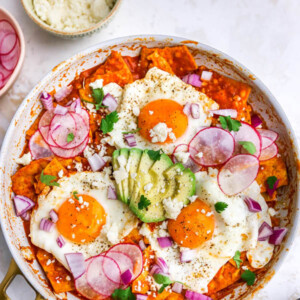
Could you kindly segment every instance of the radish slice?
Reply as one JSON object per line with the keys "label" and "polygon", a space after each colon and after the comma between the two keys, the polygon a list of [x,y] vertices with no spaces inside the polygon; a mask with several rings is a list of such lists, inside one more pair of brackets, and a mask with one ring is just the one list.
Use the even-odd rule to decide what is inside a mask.
{"label": "radish slice", "polygon": [[277,143],[275,143],[271,144],[268,148],[263,149],[259,158],[260,161],[265,161],[270,159],[274,157],[278,154],[278,148],[276,144]]}
{"label": "radish slice", "polygon": [[233,136],[229,132],[224,130],[220,128],[213,127],[209,127],[201,130],[197,133],[191,141],[189,145],[189,151],[193,160],[197,163],[204,166],[214,166],[225,163],[232,155],[234,150],[235,144]]}
{"label": "radish slice", "polygon": [[261,138],[262,142],[262,150],[266,149],[267,148],[273,144],[274,143],[270,138],[262,136]]}
{"label": "radish slice", "polygon": [[249,153],[238,143],[244,141],[251,142],[253,143],[256,149],[256,151],[253,155],[257,157],[259,157],[261,152],[262,142],[261,143],[261,138],[257,130],[247,123],[243,122],[241,122],[241,126],[238,131],[234,133],[234,138],[236,143],[235,150],[236,153]]}
{"label": "radish slice", "polygon": [[[190,168],[192,172],[196,173],[197,172],[201,169],[200,168],[192,159],[190,155],[189,156],[188,160],[186,162],[184,161],[179,161],[176,156],[176,152],[177,154],[181,152],[185,153],[189,153],[189,146],[186,144],[181,144],[177,146],[176,147],[172,154],[172,160],[174,164],[180,162],[186,168]],[[196,152],[196,150],[193,151]]]}
{"label": "radish slice", "polygon": [[7,32],[1,39],[1,35],[0,37],[0,41],[3,41],[1,42],[0,43],[0,55],[6,55],[10,53],[14,48],[16,45],[18,39],[16,34],[13,32]]}
{"label": "radish slice", "polygon": [[124,243],[120,243],[110,248],[107,253],[109,255],[110,252],[119,252],[124,254],[128,256],[131,260],[133,264],[133,275],[132,280],[133,280],[139,276],[142,271],[143,267],[143,256],[140,247],[134,244]]}
{"label": "radish slice", "polygon": [[268,147],[277,140],[279,135],[278,134],[277,132],[271,130],[263,129],[258,129],[258,131],[261,136],[262,137],[270,139],[272,141],[271,144],[266,143],[266,144],[262,146],[262,150]]}
{"label": "radish slice", "polygon": [[0,56],[0,60],[2,65],[6,70],[10,71],[14,70],[18,62],[20,54],[20,44],[18,39],[17,42],[13,50],[6,55],[2,55]]}
{"label": "radish slice", "polygon": [[43,138],[39,131],[36,131],[32,136],[29,141],[29,147],[31,155],[33,159],[37,159],[54,156],[48,145]]}
{"label": "radish slice", "polygon": [[222,116],[230,116],[232,118],[237,118],[237,110],[235,109],[220,109],[216,110],[210,110],[210,111],[213,115]]}
{"label": "radish slice", "polygon": [[[86,277],[88,284],[95,292],[108,297],[109,296],[113,293],[115,289],[119,288],[120,285],[117,283],[115,283],[109,279],[107,277],[104,272],[103,266],[103,262],[106,260],[110,260],[111,261],[110,265],[113,270],[110,271],[114,272],[119,271],[118,265],[110,258],[103,255],[100,255],[94,258],[88,266],[86,273]],[[121,276],[120,272],[118,276]]]}
{"label": "radish slice", "polygon": [[259,161],[256,156],[245,154],[241,154],[233,157],[223,166],[219,172],[218,177],[218,183],[221,190],[226,194],[231,196],[243,191],[256,179],[258,173],[259,167]]}
{"label": "radish slice", "polygon": [[9,23],[9,21],[3,19],[1,20],[0,21],[0,32],[15,32],[15,30],[13,26]]}
{"label": "radish slice", "polygon": [[116,261],[120,269],[122,275],[125,271],[129,269],[132,273],[133,271],[133,263],[130,257],[124,253],[121,252],[109,251],[104,255],[111,258],[115,261]]}
{"label": "radish slice", "polygon": [[103,271],[106,277],[113,282],[119,285],[121,284],[121,271],[119,266],[117,262],[113,259],[107,256],[104,260],[103,258],[102,265]]}

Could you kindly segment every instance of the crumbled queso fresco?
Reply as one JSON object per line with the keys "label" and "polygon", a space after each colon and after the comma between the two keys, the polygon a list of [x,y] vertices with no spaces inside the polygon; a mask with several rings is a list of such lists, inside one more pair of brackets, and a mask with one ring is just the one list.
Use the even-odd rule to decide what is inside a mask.
{"label": "crumbled queso fresco", "polygon": [[41,20],[54,29],[61,30],[68,32],[72,32],[89,28],[96,24],[108,15],[110,11],[114,5],[114,0],[42,0],[33,0],[33,7],[36,14]]}

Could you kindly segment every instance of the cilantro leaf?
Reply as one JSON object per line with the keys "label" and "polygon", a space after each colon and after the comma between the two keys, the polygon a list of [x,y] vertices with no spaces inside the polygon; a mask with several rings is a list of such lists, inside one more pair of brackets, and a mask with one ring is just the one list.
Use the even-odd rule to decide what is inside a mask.
{"label": "cilantro leaf", "polygon": [[157,151],[152,150],[148,150],[148,152],[147,152],[151,160],[152,159],[154,161],[160,160],[161,156],[161,154],[164,152],[161,149]]}
{"label": "cilantro leaf", "polygon": [[149,199],[148,199],[143,195],[141,195],[140,200],[138,204],[138,208],[141,210],[143,209],[147,209],[147,208],[151,203]]}
{"label": "cilantro leaf", "polygon": [[132,292],[130,287],[128,287],[128,288],[124,290],[122,289],[116,289],[112,295],[112,298],[115,300],[135,300],[136,298],[134,294]]}
{"label": "cilantro leaf", "polygon": [[228,129],[230,131],[235,131],[235,132],[239,131],[240,125],[241,127],[241,122],[240,122],[237,120],[232,119],[230,116],[221,116],[220,115],[219,120],[223,129]]}
{"label": "cilantro leaf", "polygon": [[166,287],[167,287],[171,284],[163,284],[158,291],[158,293],[162,293]]}
{"label": "cilantro leaf", "polygon": [[153,276],[156,283],[161,284],[168,285],[172,283],[172,282],[169,277],[161,274],[154,274]]}
{"label": "cilantro leaf", "polygon": [[119,118],[118,113],[115,111],[107,115],[106,116],[105,118],[101,120],[100,128],[104,134],[105,134],[112,131],[114,128],[114,123],[118,122]]}
{"label": "cilantro leaf", "polygon": [[228,204],[224,202],[218,202],[213,206],[215,206],[215,210],[219,213],[220,213],[225,210],[228,206]]}
{"label": "cilantro leaf", "polygon": [[253,285],[255,281],[256,276],[255,273],[249,270],[245,270],[247,271],[243,272],[241,276],[242,280],[244,280],[247,284],[249,286]]}
{"label": "cilantro leaf", "polygon": [[46,185],[49,186],[60,186],[59,183],[58,183],[55,181],[57,177],[52,175],[45,175],[44,173],[44,169],[41,173],[40,177],[40,181]]}
{"label": "cilantro leaf", "polygon": [[135,130],[124,132],[121,133],[123,134],[132,134],[136,133],[142,129],[140,128],[138,128]]}
{"label": "cilantro leaf", "polygon": [[240,251],[236,251],[234,256],[233,259],[235,261],[237,268],[240,268],[240,263],[244,262],[240,259],[241,252],[240,254]]}
{"label": "cilantro leaf", "polygon": [[102,102],[104,97],[104,93],[103,88],[98,88],[96,89],[92,89],[92,96],[94,100],[95,104],[96,111],[97,110],[101,109],[99,108],[102,107],[106,107],[102,105]]}
{"label": "cilantro leaf", "polygon": [[256,151],[256,147],[255,146],[252,142],[246,141],[239,141],[238,143],[249,153],[253,155]]}
{"label": "cilantro leaf", "polygon": [[78,192],[77,191],[73,191],[73,195],[76,200],[79,200],[79,197],[77,196]]}
{"label": "cilantro leaf", "polygon": [[69,133],[67,136],[67,143],[69,143],[73,141],[75,136],[74,135],[73,133]]}
{"label": "cilantro leaf", "polygon": [[275,184],[277,180],[277,177],[275,176],[272,176],[268,177],[266,181],[267,181],[267,184],[270,190],[271,190],[273,189]]}

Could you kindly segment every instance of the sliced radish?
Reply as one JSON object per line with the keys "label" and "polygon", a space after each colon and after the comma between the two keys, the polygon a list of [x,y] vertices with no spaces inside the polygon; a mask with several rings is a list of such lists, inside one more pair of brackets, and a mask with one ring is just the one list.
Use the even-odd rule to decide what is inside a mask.
{"label": "sliced radish", "polygon": [[18,62],[20,54],[20,44],[18,39],[17,42],[13,50],[6,55],[2,55],[0,56],[0,60],[2,65],[6,70],[11,71],[15,68]]}
{"label": "sliced radish", "polygon": [[278,134],[277,132],[271,130],[263,129],[257,129],[259,133],[262,136],[260,137],[264,137],[269,139],[273,142],[271,144],[267,144],[266,142],[266,144],[262,146],[262,150],[268,147],[277,140],[279,135]]}
{"label": "sliced radish", "polygon": [[278,148],[276,144],[277,143],[274,143],[272,144],[268,147],[262,150],[261,154],[259,158],[260,161],[265,161],[270,159],[274,157],[278,154]]}
{"label": "sliced radish", "polygon": [[[107,278],[113,282],[119,285],[121,284],[121,271],[117,261],[116,261],[112,258],[108,256],[103,259],[102,264],[103,271]],[[105,254],[102,255],[105,256]]]}
{"label": "sliced radish", "polygon": [[220,188],[225,194],[230,195],[234,195],[246,189],[256,178],[258,173],[259,167],[259,161],[256,156],[245,154],[240,154],[233,157],[223,166],[219,172],[218,177],[218,183]]}
{"label": "sliced radish", "polygon": [[0,73],[2,74],[4,79],[8,78],[12,74],[13,70],[8,70],[4,68],[1,64],[1,58],[0,61]]}
{"label": "sliced radish", "polygon": [[235,144],[233,136],[229,132],[224,130],[220,128],[213,127],[209,127],[201,130],[197,133],[191,141],[189,145],[189,151],[191,154],[191,158],[197,163],[204,166],[214,166],[225,163],[232,155],[234,150]]}
{"label": "sliced radish", "polygon": [[15,30],[13,26],[11,25],[9,21],[3,19],[1,20],[0,21],[0,31],[3,32],[1,31],[8,32],[15,32]]}
{"label": "sliced radish", "polygon": [[234,138],[236,143],[235,150],[236,153],[247,153],[247,151],[238,143],[244,141],[253,143],[256,149],[256,151],[253,155],[257,157],[259,157],[261,152],[262,142],[261,143],[261,138],[257,130],[247,123],[241,121],[241,125],[238,131],[234,133]]}
{"label": "sliced radish", "polygon": [[107,256],[111,252],[119,252],[124,254],[128,256],[131,260],[133,264],[133,275],[132,280],[133,280],[139,276],[142,271],[143,267],[143,255],[141,250],[140,247],[134,244],[126,243],[122,243],[115,245],[112,247],[107,251]]}
{"label": "sliced radish", "polygon": [[[103,263],[106,259],[106,261],[110,260],[110,262],[111,272],[114,273],[119,271],[118,265],[110,258],[103,255],[100,255],[94,258],[88,266],[86,273],[86,278],[89,285],[95,292],[108,297],[109,296],[113,293],[115,289],[119,288],[119,283],[115,283],[108,278],[105,273],[103,267]],[[121,276],[121,274],[118,275]]]}
{"label": "sliced radish", "polygon": [[267,148],[273,144],[274,143],[270,138],[262,136],[261,138],[262,142],[262,150],[266,149]]}
{"label": "sliced radish", "polygon": [[210,110],[211,113],[218,116],[230,116],[232,118],[237,118],[237,110],[233,109],[219,109],[217,110]]}
{"label": "sliced radish", "polygon": [[[177,163],[179,162],[176,157],[176,153],[180,153],[181,152],[190,154],[189,150],[189,146],[186,144],[181,144],[177,146],[176,147],[172,154],[172,159],[173,163]],[[194,162],[191,157],[190,155],[188,159],[186,162],[184,162],[180,161],[185,168],[190,168],[192,172],[197,173],[200,169],[199,165]],[[196,152],[195,150],[194,152]]]}
{"label": "sliced radish", "polygon": [[38,159],[48,157],[54,156],[51,150],[48,145],[43,138],[43,137],[38,130],[32,135],[32,136],[29,141],[29,147],[31,155],[33,159]]}
{"label": "sliced radish", "polygon": [[[0,55],[6,55],[10,53],[14,48],[16,45],[18,38],[16,34],[17,33],[9,33],[9,32],[5,34],[0,41]],[[1,39],[1,35],[0,37]]]}

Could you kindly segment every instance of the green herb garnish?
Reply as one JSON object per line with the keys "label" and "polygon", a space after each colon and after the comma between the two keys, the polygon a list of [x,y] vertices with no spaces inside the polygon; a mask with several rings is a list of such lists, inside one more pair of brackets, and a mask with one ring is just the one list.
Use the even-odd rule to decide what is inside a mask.
{"label": "green herb garnish", "polygon": [[249,270],[245,270],[247,271],[243,272],[241,276],[242,280],[246,282],[248,286],[250,286],[254,284],[256,276],[255,273]]}
{"label": "green herb garnish", "polygon": [[240,264],[243,262],[240,258],[241,253],[239,252],[241,251],[236,251],[234,256],[233,259],[235,261],[237,268],[240,268]]}
{"label": "green herb garnish", "polygon": [[269,177],[268,177],[266,181],[267,181],[268,188],[271,190],[273,189],[275,184],[277,180],[277,177],[275,176],[271,176]]}
{"label": "green herb garnish", "polygon": [[135,300],[136,298],[134,294],[132,292],[130,287],[126,288],[128,289],[116,289],[112,295],[112,298],[115,300]]}
{"label": "green herb garnish", "polygon": [[100,126],[100,128],[104,134],[106,134],[114,129],[114,124],[119,121],[118,113],[115,111],[107,115],[106,116],[104,119],[102,119]]}
{"label": "green herb garnish", "polygon": [[240,122],[237,120],[232,119],[230,116],[221,116],[220,115],[219,120],[223,129],[228,129],[230,131],[235,131],[235,132],[239,131],[240,125],[241,127],[241,122]]}
{"label": "green herb garnish", "polygon": [[228,206],[228,204],[224,202],[218,202],[213,206],[215,206],[215,210],[219,213],[220,213],[225,210]]}
{"label": "green herb garnish", "polygon": [[92,96],[94,100],[95,109],[98,110],[101,108],[99,107],[106,107],[102,105],[102,102],[104,97],[104,93],[103,88],[98,88],[96,89],[92,89]]}
{"label": "green herb garnish", "polygon": [[52,175],[45,175],[44,173],[44,169],[41,173],[40,177],[40,181],[46,185],[49,186],[60,186],[58,182],[54,181],[55,179],[56,181],[57,177]]}
{"label": "green herb garnish", "polygon": [[124,132],[121,133],[123,134],[132,134],[136,133],[142,129],[140,128],[138,128],[135,130]]}
{"label": "green herb garnish", "polygon": [[161,154],[164,152],[161,149],[156,151],[152,150],[148,150],[148,152],[147,152],[149,156],[153,161],[157,161],[160,160],[161,156]]}
{"label": "green herb garnish", "polygon": [[246,141],[239,141],[238,143],[249,153],[253,155],[256,151],[256,147],[255,146],[252,142]]}
{"label": "green herb garnish", "polygon": [[79,200],[79,197],[77,196],[78,192],[77,191],[73,191],[73,195],[76,200]]}
{"label": "green herb garnish", "polygon": [[67,143],[69,143],[73,141],[74,139],[74,134],[73,133],[69,133],[67,136]]}
{"label": "green herb garnish", "polygon": [[162,284],[162,285],[158,291],[158,293],[162,293],[166,287],[173,283],[168,276],[167,276],[160,274],[154,274],[153,276],[156,283],[161,284]]}
{"label": "green herb garnish", "polygon": [[147,208],[151,203],[149,199],[148,199],[143,195],[141,195],[140,200],[138,204],[138,208],[141,210],[143,209],[147,209]]}

